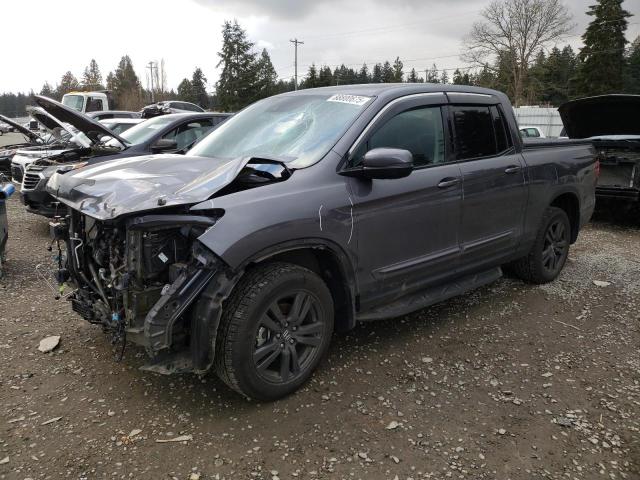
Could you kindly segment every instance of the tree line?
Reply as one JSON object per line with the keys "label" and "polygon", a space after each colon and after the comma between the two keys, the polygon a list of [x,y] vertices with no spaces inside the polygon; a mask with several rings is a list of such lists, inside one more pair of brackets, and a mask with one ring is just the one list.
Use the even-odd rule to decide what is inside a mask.
{"label": "tree line", "polygon": [[[586,11],[592,19],[582,36],[583,47],[576,53],[570,45],[558,46],[572,28],[571,17],[561,0],[495,0],[481,12],[481,20],[475,23],[465,39],[465,53],[462,58],[468,66],[452,69],[440,69],[434,64],[422,70],[406,69],[400,57],[369,66],[364,64],[356,68],[349,66],[310,65],[298,85],[299,89],[348,84],[403,82],[418,83],[422,82],[480,86],[504,91],[515,105],[532,104],[555,106],[574,98],[611,93],[640,93],[640,36],[629,45],[625,35],[631,14],[622,7],[623,0],[599,0]],[[70,71],[64,73],[55,88],[46,82],[39,93],[57,99],[70,91],[107,89],[113,92],[118,108],[136,110],[152,101],[176,99],[195,103],[207,108],[223,111],[236,111],[259,99],[296,89],[294,79],[279,79],[266,48],[257,53],[245,30],[235,21],[225,21],[222,27],[222,47],[218,55],[220,74],[213,93],[206,92],[207,79],[200,67],[181,81],[176,90],[167,88],[163,61],[152,73],[153,91],[144,88],[133,67],[131,58],[126,54],[104,80],[96,61],[92,58],[79,79]],[[0,112],[11,116],[24,115],[30,94],[0,94]]]}

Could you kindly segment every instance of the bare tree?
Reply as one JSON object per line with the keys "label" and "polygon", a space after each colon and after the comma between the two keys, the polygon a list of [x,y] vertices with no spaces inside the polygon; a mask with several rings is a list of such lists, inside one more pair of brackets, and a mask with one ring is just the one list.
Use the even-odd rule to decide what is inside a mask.
{"label": "bare tree", "polygon": [[500,58],[507,59],[511,74],[513,95],[516,106],[521,105],[528,70],[539,52],[547,45],[558,40],[572,29],[571,16],[566,6],[559,0],[494,0],[481,13],[483,20],[474,24],[470,33],[465,40],[466,51],[462,59],[477,66],[485,66],[489,58]]}

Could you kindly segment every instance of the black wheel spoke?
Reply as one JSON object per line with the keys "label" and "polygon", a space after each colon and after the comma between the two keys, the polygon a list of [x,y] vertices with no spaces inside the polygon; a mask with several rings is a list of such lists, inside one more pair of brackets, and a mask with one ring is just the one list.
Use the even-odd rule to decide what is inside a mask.
{"label": "black wheel spoke", "polygon": [[321,338],[319,337],[308,335],[310,336],[297,336],[295,337],[297,341],[301,344],[315,347],[319,346],[321,342]]}
{"label": "black wheel spoke", "polygon": [[279,326],[284,324],[286,320],[284,316],[280,307],[277,302],[273,302],[269,307],[267,311],[266,315],[276,322],[280,324],[276,326],[276,330],[281,327]]}
{"label": "black wheel spoke", "polygon": [[254,360],[259,370],[264,370],[273,364],[273,363],[281,353],[278,342],[273,342],[257,349],[254,353]]}
{"label": "black wheel spoke", "polygon": [[280,376],[282,381],[284,382],[288,381],[290,374],[290,368],[291,352],[290,348],[285,348],[282,352],[280,362]]}
{"label": "black wheel spoke", "polygon": [[296,349],[295,346],[291,345],[290,347],[291,359],[291,370],[294,375],[297,375],[301,372],[300,365],[298,354]]}
{"label": "black wheel spoke", "polygon": [[261,324],[270,330],[270,331],[275,333],[280,331],[281,326],[277,324],[269,314],[268,311],[266,314],[262,316],[261,320]]}
{"label": "black wheel spoke", "polygon": [[301,292],[296,295],[291,309],[290,318],[291,323],[295,325],[300,324],[304,321],[308,314],[310,310],[312,302],[311,296],[303,292]]}

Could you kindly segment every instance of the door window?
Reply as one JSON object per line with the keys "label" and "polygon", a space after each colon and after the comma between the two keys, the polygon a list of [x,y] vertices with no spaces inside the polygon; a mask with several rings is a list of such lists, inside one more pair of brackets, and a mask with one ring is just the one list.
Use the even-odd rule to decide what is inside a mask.
{"label": "door window", "polygon": [[493,120],[494,131],[496,139],[497,148],[497,152],[502,152],[512,147],[512,142],[507,125],[501,110],[496,106],[491,106],[491,112]]}
{"label": "door window", "polygon": [[177,150],[182,150],[192,145],[214,127],[211,119],[202,119],[204,120],[193,121],[182,125],[172,130],[163,136],[163,138],[176,140],[177,145]]}
{"label": "door window", "polygon": [[455,145],[456,157],[458,160],[495,155],[498,151],[493,125],[493,120],[489,106],[452,106],[450,109],[452,114],[455,131]]}
{"label": "door window", "polygon": [[414,166],[420,167],[444,162],[444,140],[442,116],[440,107],[422,107],[401,112],[389,120],[376,130],[366,143],[361,144],[356,151],[352,163],[353,167],[360,164],[365,153],[369,150],[377,148],[394,148],[407,150],[412,153]]}

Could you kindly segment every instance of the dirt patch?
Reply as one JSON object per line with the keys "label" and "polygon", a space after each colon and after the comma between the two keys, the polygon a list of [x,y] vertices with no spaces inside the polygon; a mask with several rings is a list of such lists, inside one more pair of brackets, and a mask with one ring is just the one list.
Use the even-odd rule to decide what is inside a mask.
{"label": "dirt patch", "polygon": [[[15,197],[9,203],[11,230],[6,275],[0,284],[0,479],[83,478],[190,478],[409,479],[640,478],[640,284],[640,230],[597,222],[583,232],[559,281],[539,288],[506,278],[487,287],[401,319],[360,325],[347,335],[335,335],[328,359],[303,391],[272,404],[254,404],[229,391],[214,375],[163,377],[137,371],[144,361],[144,353],[129,347],[121,364],[114,361],[114,352],[99,328],[89,326],[42,286],[35,273],[35,265],[50,261],[46,219],[27,214]],[[60,346],[47,355],[38,351],[40,340],[61,334]],[[609,281],[609,287],[595,286],[593,280]],[[183,435],[183,441],[157,443]]]}

